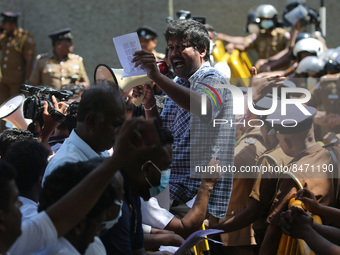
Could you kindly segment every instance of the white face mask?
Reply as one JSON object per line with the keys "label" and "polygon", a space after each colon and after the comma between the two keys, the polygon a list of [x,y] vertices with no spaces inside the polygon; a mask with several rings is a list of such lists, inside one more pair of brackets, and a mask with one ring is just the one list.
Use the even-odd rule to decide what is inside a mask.
{"label": "white face mask", "polygon": [[123,202],[124,201],[120,202],[117,200],[115,200],[115,204],[120,206],[120,209],[118,214],[116,218],[110,221],[103,222],[105,223],[105,227],[107,230],[111,228],[117,223],[118,223],[119,218],[122,216],[122,208]]}
{"label": "white face mask", "polygon": [[315,88],[316,85],[318,81],[318,79],[313,77],[308,77],[307,80],[307,89],[310,90],[314,88]]}
{"label": "white face mask", "polygon": [[252,33],[258,34],[260,30],[259,26],[255,24],[250,24],[249,23],[248,28],[249,33],[253,34]]}

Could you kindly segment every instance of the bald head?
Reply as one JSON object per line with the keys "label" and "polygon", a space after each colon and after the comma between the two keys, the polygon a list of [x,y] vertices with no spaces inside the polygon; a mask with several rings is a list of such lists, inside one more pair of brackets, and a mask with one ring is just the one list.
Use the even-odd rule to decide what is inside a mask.
{"label": "bald head", "polygon": [[92,87],[83,93],[81,99],[78,109],[77,118],[77,122],[85,122],[86,117],[89,113],[93,113],[99,116],[104,116],[108,109],[113,103],[116,108],[121,108],[125,113],[125,106],[123,98],[121,96],[119,91],[113,87],[106,85],[96,85]]}

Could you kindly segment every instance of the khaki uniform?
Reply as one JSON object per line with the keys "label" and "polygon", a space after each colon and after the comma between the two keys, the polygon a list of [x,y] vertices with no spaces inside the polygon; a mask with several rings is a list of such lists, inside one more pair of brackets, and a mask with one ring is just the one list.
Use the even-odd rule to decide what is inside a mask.
{"label": "khaki uniform", "polygon": [[35,42],[33,36],[30,32],[26,31],[21,28],[16,29],[13,36],[7,36],[4,32],[0,37],[1,63],[1,68],[2,78],[0,84],[0,105],[12,96],[19,94],[21,84],[23,84],[25,79],[25,55],[33,55],[35,48]]}
{"label": "khaki uniform", "polygon": [[[266,151],[264,141],[259,128],[249,128],[246,132],[239,140],[236,145],[234,155],[240,157],[244,163],[243,166],[254,166],[259,157]],[[233,187],[230,201],[225,219],[227,220],[235,216],[246,208],[250,202],[249,196],[254,180],[255,173],[251,173],[247,178],[239,178],[242,177],[246,177],[240,173],[235,173],[233,179]],[[241,254],[252,254],[252,249],[251,245],[256,245],[252,225],[235,232],[223,234],[220,237],[225,246],[244,246],[237,249],[235,247],[228,250],[228,247],[226,249],[227,254],[235,254],[240,252],[239,249],[243,249]],[[246,245],[248,250],[244,250]],[[224,221],[220,219],[220,222]]]}
{"label": "khaki uniform", "polygon": [[65,59],[61,61],[57,60],[54,55],[44,54],[38,55],[31,74],[30,78],[30,82],[33,84],[48,86],[56,89],[60,89],[62,85],[66,85],[71,83],[71,75],[79,75],[77,81],[81,82],[85,82],[89,84],[89,80],[84,67],[83,62],[83,58],[78,55],[70,53]]}
{"label": "khaki uniform", "polygon": [[152,52],[155,56],[157,61],[158,60],[164,60],[165,56],[165,54],[156,52],[154,49]]}
{"label": "khaki uniform", "polygon": [[[320,82],[312,93],[311,98],[306,104],[312,106],[316,108],[322,105],[327,114],[331,113],[340,114],[340,74],[333,74],[329,75],[321,76]],[[333,127],[325,127],[325,133],[330,132],[340,133],[340,126],[332,128]]]}
{"label": "khaki uniform", "polygon": [[[311,147],[304,150],[291,161],[288,166],[290,171],[296,176],[301,183],[303,187],[305,187],[312,191],[318,199],[318,202],[323,205],[334,206],[335,201],[334,194],[334,187],[333,180],[334,172],[339,170],[333,168],[333,172],[329,171],[323,172],[322,165],[325,164],[328,166],[333,164],[333,162],[328,149],[332,150],[335,154],[339,163],[340,157],[340,148],[334,147],[323,148],[318,144],[316,144]],[[288,209],[288,203],[292,195],[293,195],[298,191],[298,187],[292,178],[288,177],[289,178],[281,178],[278,183],[278,190],[271,207],[271,211],[267,219],[267,223],[278,226],[281,212],[282,212]],[[293,166],[297,166],[296,170]],[[338,186],[336,190],[340,190]],[[317,167],[321,165],[321,168]]]}
{"label": "khaki uniform", "polygon": [[274,28],[269,36],[265,31],[261,31],[255,40],[246,40],[245,46],[245,50],[255,49],[256,50],[258,54],[260,59],[266,59],[274,55],[288,47],[290,39],[290,33],[285,30],[281,28]]}
{"label": "khaki uniform", "polygon": [[[253,228],[256,233],[265,233],[267,226],[265,222],[268,215],[269,211],[272,201],[275,196],[276,192],[276,186],[279,176],[279,172],[271,172],[268,171],[264,172],[260,172],[253,185],[252,190],[249,197],[258,201],[263,204],[266,208],[263,215],[260,220],[253,223]],[[264,170],[269,168],[269,166],[275,167],[276,166],[283,167],[288,165],[288,164],[293,158],[285,154],[278,144],[275,148],[267,151],[260,157],[256,165],[260,167]]]}

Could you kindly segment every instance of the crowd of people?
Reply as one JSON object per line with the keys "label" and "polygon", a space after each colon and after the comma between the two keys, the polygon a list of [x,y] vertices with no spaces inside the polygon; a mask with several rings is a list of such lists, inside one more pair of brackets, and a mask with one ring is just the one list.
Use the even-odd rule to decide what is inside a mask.
{"label": "crowd of people", "polygon": [[[44,85],[57,91],[70,90],[74,94],[63,101],[52,96],[43,103],[39,118],[33,119],[33,129],[25,130],[1,125],[0,148],[0,255],[47,254],[173,254],[193,232],[204,229],[220,229],[225,233],[210,237],[215,240],[203,252],[196,246],[185,254],[275,254],[293,249],[287,241],[287,236],[302,240],[317,254],[339,254],[339,204],[340,114],[338,85],[340,78],[340,52],[338,48],[328,49],[320,28],[318,14],[302,0],[291,0],[286,7],[284,14],[302,6],[308,13],[293,24],[286,16],[283,24],[275,7],[271,5],[260,5],[248,16],[246,32],[251,33],[245,37],[238,37],[216,32],[212,26],[187,16],[170,22],[164,32],[167,48],[165,54],[155,52],[158,32],[150,26],[141,26],[136,31],[143,49],[134,53],[132,63],[145,70],[152,83],[138,85],[125,91],[111,80],[98,80],[91,84],[86,73],[82,57],[73,54],[72,31],[68,28],[49,34],[53,48],[53,54],[39,54],[34,64],[35,44],[32,34],[17,26],[19,13],[1,12],[2,19],[0,41],[1,59],[0,104],[20,93],[21,84],[26,83],[42,90]],[[230,82],[235,70],[224,61],[219,62],[217,40],[225,46],[224,55],[237,51],[257,50],[258,60],[252,70],[248,88],[244,87],[240,90]],[[169,65],[170,73],[165,75],[160,72],[157,63],[162,58]],[[322,224],[313,221],[316,215],[321,216]],[[135,99],[141,99],[140,107],[133,104]],[[242,105],[243,114],[236,114]]]}

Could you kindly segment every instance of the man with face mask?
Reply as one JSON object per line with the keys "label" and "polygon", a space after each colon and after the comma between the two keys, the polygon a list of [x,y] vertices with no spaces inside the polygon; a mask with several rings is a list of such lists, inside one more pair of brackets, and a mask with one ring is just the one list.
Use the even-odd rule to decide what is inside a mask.
{"label": "man with face mask", "polygon": [[[124,181],[124,195],[122,200],[123,204],[122,209],[122,215],[117,224],[107,231],[101,238],[108,254],[145,254],[142,225],[141,204],[140,197],[144,200],[148,200],[163,191],[168,184],[170,176],[169,166],[172,160],[172,147],[173,137],[168,131],[161,129],[166,138],[162,145],[157,146],[146,156],[132,160],[130,164],[121,171]],[[164,254],[160,252],[159,254]]]}
{"label": "man with face mask", "polygon": [[[340,93],[339,82],[340,77],[339,73],[335,74],[329,74],[325,75],[320,78],[320,82],[316,85],[315,89],[311,95],[311,99],[307,103],[307,105],[315,107],[324,106],[325,115],[318,114],[314,119],[316,124],[325,127],[319,138],[320,140],[326,133],[330,132],[339,133],[340,131],[340,102],[339,97]],[[340,54],[334,60],[334,62],[340,62]]]}
{"label": "man with face mask", "polygon": [[245,37],[239,37],[227,35],[222,33],[218,33],[217,36],[218,39],[223,41],[223,42],[227,43],[226,48],[226,49],[229,53],[233,51],[234,49],[235,48],[243,51],[244,50],[244,46],[246,43],[249,44],[256,39],[260,31],[260,19],[255,16],[255,12],[253,11],[248,14],[246,28],[244,28],[244,32],[250,33],[249,34],[249,35]]}
{"label": "man with face mask", "polygon": [[256,18],[260,19],[260,26],[261,30],[257,38],[253,41],[244,45],[244,50],[255,49],[258,53],[260,59],[266,59],[285,49],[288,45],[290,38],[290,33],[281,28],[277,27],[278,25],[278,18],[277,20],[278,13],[274,6],[266,4],[258,7],[255,12]]}

